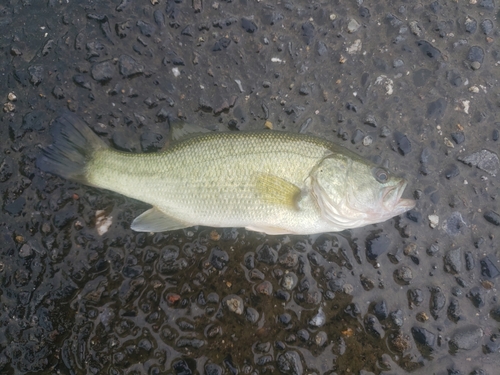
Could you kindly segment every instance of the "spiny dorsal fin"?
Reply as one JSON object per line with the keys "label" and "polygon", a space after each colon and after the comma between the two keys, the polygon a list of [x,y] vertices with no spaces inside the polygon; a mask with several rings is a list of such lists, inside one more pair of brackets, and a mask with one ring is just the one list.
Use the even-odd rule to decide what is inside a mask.
{"label": "spiny dorsal fin", "polygon": [[178,141],[189,137],[198,134],[210,132],[210,131],[204,128],[194,125],[186,123],[182,121],[172,121],[170,124],[170,141]]}
{"label": "spiny dorsal fin", "polygon": [[301,196],[301,189],[295,185],[275,175],[262,173],[257,177],[257,190],[265,201],[272,204],[277,204],[293,209],[298,209],[297,204]]}

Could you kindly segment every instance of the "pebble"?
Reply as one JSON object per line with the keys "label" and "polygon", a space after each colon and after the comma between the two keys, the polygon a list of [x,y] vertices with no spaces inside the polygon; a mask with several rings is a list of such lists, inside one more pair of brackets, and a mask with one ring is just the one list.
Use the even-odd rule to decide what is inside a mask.
{"label": "pebble", "polygon": [[140,138],[141,148],[143,152],[148,152],[157,151],[161,150],[164,146],[166,141],[162,135],[158,133],[150,132],[146,132],[142,134]]}
{"label": "pebble", "polygon": [[211,251],[211,253],[209,259],[210,264],[216,269],[220,271],[224,269],[226,266],[229,260],[229,256],[227,252],[223,250],[218,247],[214,247]]}
{"label": "pebble", "polygon": [[400,309],[397,310],[390,313],[390,318],[393,324],[398,327],[402,327],[404,323],[404,318],[403,311]]}
{"label": "pebble", "polygon": [[73,76],[73,82],[77,85],[88,90],[91,90],[92,88],[91,83],[88,81],[86,76],[82,74],[77,74]]}
{"label": "pebble", "polygon": [[447,106],[447,102],[445,98],[440,98],[432,102],[428,103],[427,108],[426,114],[426,118],[430,119],[431,118],[439,119],[443,117],[446,111]]}
{"label": "pebble", "polygon": [[319,347],[321,347],[325,345],[328,339],[327,333],[323,331],[319,331],[321,332],[318,332],[314,339],[315,344]]}
{"label": "pebble", "polygon": [[364,124],[371,126],[376,128],[378,125],[377,121],[374,115],[370,114],[365,117]]}
{"label": "pebble", "polygon": [[496,306],[490,310],[490,314],[491,318],[498,322],[500,322],[500,306]]}
{"label": "pebble", "polygon": [[436,335],[424,328],[420,327],[412,327],[411,332],[415,342],[428,348],[433,348],[435,344],[436,339]]}
{"label": "pebble", "polygon": [[481,65],[484,59],[484,50],[479,46],[471,46],[468,52],[467,59],[471,62],[479,62]]}
{"label": "pebble", "polygon": [[257,254],[257,261],[262,262],[271,265],[275,265],[278,260],[278,252],[270,246],[268,244],[264,244],[258,248],[256,252]]}
{"label": "pebble", "polygon": [[367,237],[366,242],[366,255],[368,259],[374,261],[382,254],[386,252],[389,248],[391,244],[391,240],[385,234],[383,235],[376,234],[375,236],[371,236]]}
{"label": "pebble", "polygon": [[123,53],[119,58],[118,62],[119,68],[119,73],[126,78],[134,76],[140,74],[144,73],[144,66],[138,62],[132,57]]}
{"label": "pebble", "polygon": [[39,65],[33,65],[28,67],[28,72],[30,77],[29,80],[34,86],[38,86],[42,81],[44,76],[44,70],[43,66]]}
{"label": "pebble", "polygon": [[259,294],[267,295],[268,296],[272,295],[273,291],[273,287],[271,283],[268,281],[263,281],[263,282],[257,285],[255,291]]}
{"label": "pebble", "polygon": [[465,258],[466,270],[469,271],[473,270],[475,266],[475,260],[473,255],[472,252],[468,251],[465,254]]}
{"label": "pebble", "polygon": [[155,31],[155,27],[151,24],[148,23],[141,20],[138,20],[136,24],[138,27],[142,35],[143,35],[150,38]]}
{"label": "pebble", "polygon": [[364,146],[368,146],[372,144],[373,142],[373,138],[370,136],[366,136],[364,137],[362,142]]}
{"label": "pebble", "polygon": [[465,25],[465,31],[471,34],[473,34],[477,29],[477,21],[469,16],[467,16],[465,20],[464,27]]}
{"label": "pebble", "polygon": [[326,316],[321,307],[320,307],[317,314],[313,317],[311,319],[309,322],[310,325],[314,327],[320,327],[324,325],[326,321]]}
{"label": "pebble", "polygon": [[457,322],[462,319],[461,315],[461,311],[458,300],[454,298],[452,298],[448,306],[447,313],[450,320],[456,323]]}
{"label": "pebble", "polygon": [[213,363],[209,363],[204,366],[205,375],[223,375],[224,371],[223,370],[219,365]]}
{"label": "pebble", "polygon": [[253,33],[258,30],[258,28],[256,24],[252,19],[246,18],[242,18],[241,21],[241,25],[244,30],[248,33]]}
{"label": "pebble", "polygon": [[459,161],[470,166],[474,166],[488,173],[493,176],[496,176],[500,167],[500,161],[497,155],[489,150],[483,149],[483,150],[476,152],[464,157],[458,157]]}
{"label": "pebble", "polygon": [[476,308],[480,308],[484,306],[485,304],[485,297],[484,293],[478,286],[472,288],[466,296],[472,303]]}
{"label": "pebble", "polygon": [[238,296],[234,295],[229,295],[223,299],[223,303],[227,306],[230,311],[235,313],[239,315],[242,315],[244,310],[244,304],[242,298]]}
{"label": "pebble", "polygon": [[295,288],[298,282],[298,277],[295,275],[296,274],[291,272],[284,275],[281,282],[281,286],[286,290],[291,290]]}
{"label": "pebble", "polygon": [[292,321],[292,316],[288,313],[283,313],[278,316],[278,320],[281,324],[285,326],[289,325]]}
{"label": "pebble", "polygon": [[5,182],[10,179],[13,173],[13,160],[9,157],[5,157],[0,163],[0,182]]}
{"label": "pebble", "polygon": [[488,222],[497,226],[500,226],[500,215],[494,211],[490,210],[489,210],[485,212],[483,216]]}
{"label": "pebble", "polygon": [[33,251],[32,247],[28,244],[23,244],[19,250],[19,256],[22,258],[27,258],[33,255]]}
{"label": "pebble", "polygon": [[493,255],[490,255],[480,260],[481,268],[481,273],[482,275],[490,278],[494,278],[500,275],[500,271],[497,265],[499,263]]}
{"label": "pebble", "polygon": [[324,56],[328,51],[327,47],[325,43],[321,41],[320,40],[317,44],[317,52],[319,56]]}
{"label": "pebble", "polygon": [[398,68],[404,66],[404,61],[401,59],[397,59],[393,60],[393,66],[394,68]]}
{"label": "pebble", "polygon": [[414,308],[416,306],[420,306],[424,299],[424,296],[422,290],[418,288],[413,288],[415,289],[410,289],[407,294],[410,308]]}
{"label": "pebble", "polygon": [[439,216],[434,214],[430,215],[428,217],[430,227],[434,229],[435,228],[438,226],[439,222]]}
{"label": "pebble", "polygon": [[442,311],[445,306],[446,302],[446,297],[439,287],[435,287],[431,289],[430,307],[429,305],[431,315],[432,315],[436,321],[439,317],[440,312]]}
{"label": "pebble", "polygon": [[401,267],[394,271],[394,278],[397,283],[401,285],[409,285],[413,277],[412,269],[406,266]]}
{"label": "pebble", "polygon": [[110,60],[105,61],[101,62],[92,65],[91,70],[91,75],[93,79],[99,82],[106,82],[112,79],[115,71],[115,68],[113,64]]}
{"label": "pebble", "polygon": [[407,136],[404,134],[397,131],[394,134],[394,135],[397,145],[399,153],[404,156],[411,152],[411,143]]}
{"label": "pebble", "polygon": [[465,140],[465,136],[464,132],[460,131],[459,132],[455,132],[451,133],[451,136],[453,140],[457,145],[462,144]]}
{"label": "pebble", "polygon": [[466,327],[458,329],[453,335],[449,343],[451,349],[456,351],[457,350],[469,350],[473,349],[478,346],[478,344],[483,335],[483,331],[479,326],[471,325]]}
{"label": "pebble", "polygon": [[492,32],[494,28],[494,24],[493,23],[490,19],[486,19],[482,21],[480,25],[482,32],[486,35],[490,35]]}
{"label": "pebble", "polygon": [[378,339],[382,339],[384,337],[385,333],[384,328],[383,330],[382,326],[379,321],[374,315],[368,314],[367,314],[364,320],[364,325],[367,332],[371,334],[376,338]]}
{"label": "pebble", "polygon": [[354,19],[350,19],[347,26],[347,29],[349,33],[355,33],[360,27],[361,26],[358,21]]}
{"label": "pebble", "polygon": [[447,179],[451,179],[458,176],[460,173],[460,171],[457,165],[453,164],[450,164],[446,169],[444,173],[446,178]]}
{"label": "pebble", "polygon": [[314,24],[308,21],[302,24],[302,35],[306,44],[309,45],[312,43],[314,36],[314,31],[315,29]]}
{"label": "pebble", "polygon": [[437,59],[441,56],[441,52],[430,43],[424,40],[417,41],[417,45],[422,53],[429,58],[433,59]]}
{"label": "pebble", "polygon": [[453,249],[448,251],[445,255],[443,259],[444,261],[444,267],[445,271],[452,274],[456,274],[461,272],[462,270],[463,265],[462,258],[462,252],[460,248],[456,248],[458,249]]}
{"label": "pebble", "polygon": [[295,351],[288,350],[284,353],[279,355],[277,359],[277,365],[278,369],[281,373],[293,375],[303,375],[303,368],[299,354]]}
{"label": "pebble", "polygon": [[385,300],[381,300],[373,305],[372,308],[373,314],[380,320],[385,320],[389,315],[387,304]]}

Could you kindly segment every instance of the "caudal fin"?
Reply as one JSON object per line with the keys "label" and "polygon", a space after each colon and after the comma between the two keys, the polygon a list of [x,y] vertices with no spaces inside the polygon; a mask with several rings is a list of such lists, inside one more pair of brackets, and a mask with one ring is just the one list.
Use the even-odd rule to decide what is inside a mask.
{"label": "caudal fin", "polygon": [[53,143],[48,148],[44,149],[42,153],[37,159],[36,165],[43,171],[58,175],[67,179],[79,182],[85,184],[89,184],[86,177],[86,170],[87,164],[91,159],[96,150],[109,148],[88,126],[83,120],[72,113],[66,112],[54,120],[51,125],[51,131],[53,138]]}

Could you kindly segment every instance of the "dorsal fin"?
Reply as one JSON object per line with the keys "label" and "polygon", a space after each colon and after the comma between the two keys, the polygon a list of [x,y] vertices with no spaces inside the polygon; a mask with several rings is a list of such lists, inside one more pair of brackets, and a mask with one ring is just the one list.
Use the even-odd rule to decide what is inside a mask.
{"label": "dorsal fin", "polygon": [[194,135],[210,132],[210,131],[204,128],[200,127],[196,125],[189,124],[182,121],[172,121],[170,124],[170,140],[176,142]]}

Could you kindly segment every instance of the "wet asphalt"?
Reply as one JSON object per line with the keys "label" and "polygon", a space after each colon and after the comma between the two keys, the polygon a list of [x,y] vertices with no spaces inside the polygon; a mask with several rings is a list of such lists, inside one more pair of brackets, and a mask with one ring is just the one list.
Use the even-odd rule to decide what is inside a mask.
{"label": "wet asphalt", "polygon": [[[499,238],[500,232],[499,91],[499,3],[493,0],[415,2],[322,1],[182,1],[9,1],[0,5],[0,83],[2,103],[0,134],[0,370],[2,374],[360,374],[497,374],[500,363]],[[51,144],[50,121],[65,109],[82,116],[100,137],[117,149],[133,152],[154,152],[168,146],[169,121],[178,119],[216,131],[242,131],[268,128],[314,134],[342,145],[408,179],[407,196],[417,199],[416,209],[384,223],[348,231],[311,236],[269,236],[240,229],[195,228],[159,234],[134,233],[129,227],[132,220],[149,207],[142,203],[40,172],[34,164],[41,149]]]}

